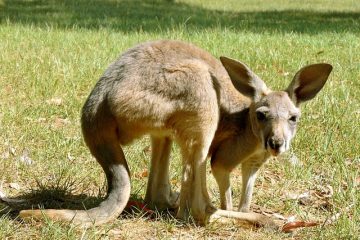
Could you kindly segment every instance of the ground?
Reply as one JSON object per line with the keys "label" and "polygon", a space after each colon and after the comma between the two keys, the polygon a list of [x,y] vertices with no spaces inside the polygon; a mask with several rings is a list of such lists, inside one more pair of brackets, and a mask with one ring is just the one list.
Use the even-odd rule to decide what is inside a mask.
{"label": "ground", "polygon": [[[57,0],[2,0],[0,4],[0,171],[0,192],[7,197],[31,199],[25,202],[13,203],[13,210],[0,203],[0,239],[195,239],[199,238],[214,239],[358,239],[360,230],[360,174],[359,126],[360,114],[360,2],[352,0],[257,1],[233,0],[229,1],[177,0],[173,1],[149,0],[140,1],[120,0]],[[176,220],[171,212],[156,213],[150,217],[145,211],[127,211],[111,224],[85,229],[48,220],[24,222],[17,217],[17,207],[87,208],[99,204],[105,192],[105,179],[100,168],[87,149],[82,139],[79,120],[81,107],[92,88],[105,69],[119,54],[135,44],[155,39],[178,39],[191,42],[207,50],[217,57],[222,55],[238,59],[247,64],[273,89],[284,89],[299,68],[309,63],[327,62],[333,65],[334,69],[322,92],[312,101],[302,106],[302,119],[290,152],[282,157],[268,162],[260,172],[251,209],[268,215],[281,222],[280,217],[321,224],[315,227],[303,228],[291,234],[271,231],[233,221],[214,223],[204,227],[197,226],[190,221],[185,223]],[[149,158],[149,141],[145,137],[125,150],[132,174],[132,200],[142,201],[146,187]],[[178,148],[173,146],[171,177],[174,188],[179,190],[181,166]],[[217,186],[209,170],[208,178],[210,195],[215,205],[220,206]],[[241,176],[238,168],[232,175],[235,205],[239,200]]]}

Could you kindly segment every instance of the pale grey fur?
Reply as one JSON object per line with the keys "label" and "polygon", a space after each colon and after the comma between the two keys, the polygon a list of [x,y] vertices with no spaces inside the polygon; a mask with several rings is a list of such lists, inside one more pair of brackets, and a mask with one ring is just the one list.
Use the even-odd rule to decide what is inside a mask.
{"label": "pale grey fur", "polygon": [[[84,225],[101,224],[112,220],[122,212],[130,195],[130,173],[121,147],[146,134],[150,134],[152,141],[152,155],[149,179],[145,199],[148,204],[159,209],[179,207],[177,217],[187,219],[191,214],[197,222],[204,224],[210,219],[221,217],[233,217],[263,224],[274,224],[267,218],[259,214],[218,210],[211,204],[206,185],[206,156],[212,156],[212,169],[220,188],[222,208],[230,210],[232,208],[229,175],[233,168],[241,163],[243,175],[243,187],[240,210],[248,212],[257,171],[270,155],[276,155],[288,149],[291,139],[295,133],[295,125],[288,120],[293,116],[299,117],[298,103],[317,93],[325,82],[331,70],[331,66],[327,64],[312,65],[300,70],[287,92],[273,92],[267,88],[264,82],[245,65],[235,60],[222,57],[221,62],[205,51],[190,44],[177,41],[164,40],[141,44],[127,51],[107,69],[92,91],[83,108],[82,115],[82,126],[85,142],[103,169],[107,177],[109,189],[107,199],[97,207],[86,211],[58,210],[27,210],[20,213],[22,217],[40,217],[44,214],[53,219],[69,221]],[[169,178],[169,166],[171,145],[174,140],[179,145],[183,156],[182,184],[179,198],[171,189]],[[266,123],[257,119],[258,112],[267,117]],[[316,76],[308,82],[309,76]]]}

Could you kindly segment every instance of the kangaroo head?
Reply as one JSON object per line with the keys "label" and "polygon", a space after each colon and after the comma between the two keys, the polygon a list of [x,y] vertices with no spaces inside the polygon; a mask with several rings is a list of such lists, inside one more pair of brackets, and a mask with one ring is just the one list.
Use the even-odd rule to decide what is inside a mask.
{"label": "kangaroo head", "polygon": [[299,70],[286,90],[282,91],[273,91],[268,88],[265,83],[244,64],[238,61],[224,57],[219,58],[228,73],[233,84],[238,91],[252,99],[252,103],[249,110],[252,131],[257,138],[261,141],[262,145],[271,155],[276,156],[284,152],[290,148],[290,143],[295,134],[297,123],[300,117],[300,112],[299,105],[303,102],[312,99],[323,87],[332,69],[332,65],[324,63],[309,65]]}

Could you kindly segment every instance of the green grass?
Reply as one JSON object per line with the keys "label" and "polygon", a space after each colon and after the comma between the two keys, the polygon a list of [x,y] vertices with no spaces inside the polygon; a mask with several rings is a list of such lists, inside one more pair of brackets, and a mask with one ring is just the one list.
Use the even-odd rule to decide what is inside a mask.
{"label": "green grass", "polygon": [[[140,42],[156,39],[179,39],[192,42],[218,56],[223,55],[236,58],[246,63],[274,89],[285,88],[296,71],[307,63],[327,62],[335,66],[330,79],[317,98],[303,106],[303,116],[291,152],[297,156],[303,165],[294,167],[289,164],[286,156],[278,160],[270,161],[261,172],[257,183],[253,203],[287,216],[296,215],[297,219],[312,220],[324,220],[338,212],[343,213],[334,224],[321,227],[301,229],[294,237],[301,239],[358,239],[360,230],[360,190],[360,152],[359,148],[360,138],[360,2],[353,0],[338,1],[330,0],[296,1],[234,0],[230,1],[200,0],[169,1],[91,0],[48,0],[0,1],[0,171],[0,186],[7,195],[33,198],[27,205],[31,203],[46,207],[57,207],[81,208],[95,206],[105,194],[105,179],[100,168],[88,151],[82,140],[79,121],[80,109],[90,91],[107,66],[123,51]],[[164,213],[153,219],[148,219],[140,213],[124,214],[113,223],[84,230],[65,224],[50,222],[21,222],[12,212],[0,215],[0,239],[7,239],[90,239],[115,238],[136,239],[163,238],[281,239],[292,236],[281,233],[274,233],[261,229],[242,228],[238,223],[212,224],[202,227],[182,223]],[[132,174],[132,199],[143,199],[147,179],[140,174],[147,169],[149,160],[148,139],[144,139],[125,149]],[[303,205],[283,198],[286,192],[300,193],[330,184],[335,193],[327,200],[327,207],[319,208],[318,204]],[[171,170],[174,188],[179,190],[180,170],[180,156],[175,146]],[[209,173],[209,190],[216,205],[219,204],[217,185]],[[239,170],[232,175],[236,204],[239,200],[240,184]],[[20,159],[26,151],[34,163],[30,165],[24,164]],[[58,105],[48,100],[59,98],[63,101]],[[9,183],[18,183],[21,189],[14,189]]]}

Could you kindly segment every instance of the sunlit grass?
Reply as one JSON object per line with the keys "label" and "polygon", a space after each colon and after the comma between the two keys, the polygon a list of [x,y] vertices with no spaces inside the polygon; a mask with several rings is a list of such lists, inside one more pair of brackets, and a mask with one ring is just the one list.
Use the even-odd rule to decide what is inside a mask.
{"label": "sunlit grass", "polygon": [[[303,106],[303,116],[291,151],[303,165],[293,167],[286,161],[287,157],[269,162],[260,174],[254,197],[254,203],[286,215],[296,215],[298,219],[313,220],[323,220],[339,212],[344,213],[333,225],[302,230],[297,234],[301,238],[314,238],[344,239],[355,238],[360,230],[359,187],[360,155],[359,151],[360,89],[360,38],[359,15],[360,7],[358,1],[306,1],[302,3],[295,1],[230,1],[223,3],[216,1],[15,1],[0,1],[0,169],[2,173],[0,180],[2,191],[11,196],[27,195],[31,189],[40,190],[41,203],[46,207],[58,207],[91,206],[100,201],[105,192],[104,186],[105,180],[100,168],[88,151],[82,140],[79,121],[80,109],[90,91],[107,66],[122,52],[140,42],[156,39],[179,39],[192,42],[217,56],[223,55],[236,58],[246,63],[274,89],[284,89],[297,70],[306,64],[326,61],[334,66],[330,79],[317,98]],[[0,222],[0,238],[28,239],[39,238],[44,239],[117,238],[207,238],[282,239],[288,235],[260,230],[243,229],[236,224],[211,225],[206,227],[198,227],[162,217],[153,221],[140,216],[122,216],[112,224],[86,230],[82,230],[69,225],[46,221],[42,223],[24,223],[18,220],[14,214],[2,215]],[[142,174],[147,169],[149,160],[148,142],[146,138],[125,149],[132,174],[132,199],[143,199],[147,180]],[[320,209],[313,205],[306,206],[282,199],[286,192],[302,192],[330,184],[334,191],[329,209]],[[170,175],[174,186],[178,191],[181,171],[179,153],[175,145]],[[239,202],[240,182],[239,171],[235,171],[233,178],[235,204]],[[213,178],[209,173],[209,188],[214,202],[218,205],[218,190]],[[28,165],[20,159],[27,154],[33,163]],[[9,183],[19,183],[20,189],[12,188]],[[345,213],[345,208],[351,205],[351,209]],[[55,99],[61,99],[60,103],[56,103]],[[55,188],[55,192],[45,192]]]}

